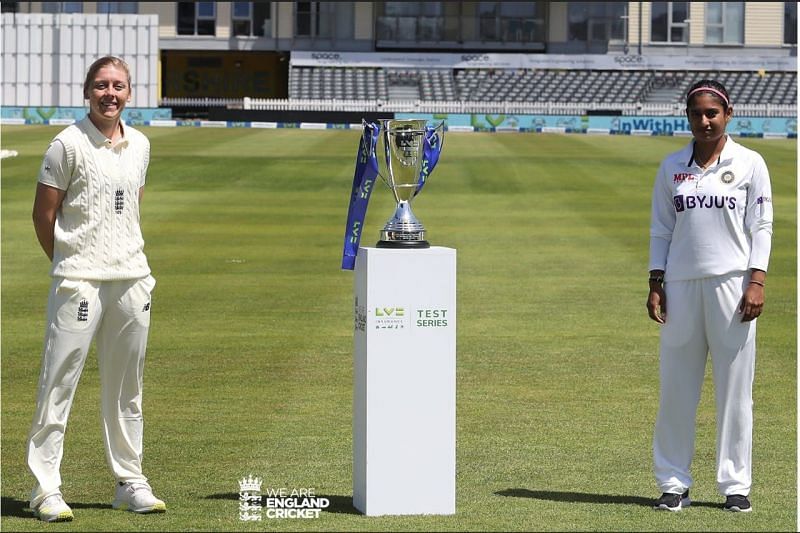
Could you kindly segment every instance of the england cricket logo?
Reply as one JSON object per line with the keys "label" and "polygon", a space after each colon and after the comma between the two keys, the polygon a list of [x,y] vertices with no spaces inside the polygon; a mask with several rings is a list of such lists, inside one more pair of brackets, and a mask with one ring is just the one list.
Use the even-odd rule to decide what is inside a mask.
{"label": "england cricket logo", "polygon": [[262,498],[261,494],[262,478],[250,476],[239,480],[239,517],[240,521],[262,521]]}
{"label": "england cricket logo", "polygon": [[266,488],[263,500],[267,519],[297,518],[304,519],[319,518],[321,512],[330,506],[329,498],[315,495],[315,488],[290,489],[285,487],[279,488]]}
{"label": "england cricket logo", "polygon": [[118,189],[115,191],[114,202],[114,209],[117,215],[123,213],[124,203],[124,189]]}
{"label": "england cricket logo", "polygon": [[86,299],[82,299],[79,303],[77,317],[77,321],[88,321],[89,309],[89,304]]}

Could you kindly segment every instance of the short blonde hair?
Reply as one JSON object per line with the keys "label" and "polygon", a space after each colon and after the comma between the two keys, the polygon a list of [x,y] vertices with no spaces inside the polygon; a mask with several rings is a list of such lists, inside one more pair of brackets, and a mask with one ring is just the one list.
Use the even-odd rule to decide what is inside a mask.
{"label": "short blonde hair", "polygon": [[124,70],[127,75],[129,88],[131,87],[131,79],[130,70],[126,62],[120,58],[113,56],[105,56],[95,61],[89,68],[84,83],[83,90],[85,99],[89,99],[89,91],[92,83],[99,70],[110,65]]}

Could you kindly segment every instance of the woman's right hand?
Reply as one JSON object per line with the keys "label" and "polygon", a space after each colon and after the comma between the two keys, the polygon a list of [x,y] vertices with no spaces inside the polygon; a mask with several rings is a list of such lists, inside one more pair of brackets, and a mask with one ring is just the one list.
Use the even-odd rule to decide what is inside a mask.
{"label": "woman's right hand", "polygon": [[660,324],[664,324],[666,319],[666,296],[662,283],[652,282],[650,284],[650,290],[646,304],[649,317],[653,320]]}

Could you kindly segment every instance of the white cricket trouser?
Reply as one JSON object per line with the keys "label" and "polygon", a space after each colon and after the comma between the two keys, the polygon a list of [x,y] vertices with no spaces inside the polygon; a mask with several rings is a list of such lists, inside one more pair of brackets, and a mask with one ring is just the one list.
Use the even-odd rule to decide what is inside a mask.
{"label": "white cricket trouser", "polygon": [[707,353],[711,352],[716,409],[716,449],[718,490],[724,495],[748,495],[751,487],[752,417],[752,386],[754,377],[756,321],[742,323],[738,308],[750,274],[738,272],[717,277],[686,281],[665,282],[666,302],[666,323],[662,326],[660,338],[660,401],[653,442],[655,478],[662,492],[682,493],[693,485],[690,470],[695,440],[695,420],[704,376]]}
{"label": "white cricket trouser", "polygon": [[150,318],[151,292],[156,283],[152,276],[136,280],[106,281],[82,281],[54,278],[48,298],[47,322],[36,408],[29,437],[27,459],[29,467],[38,482],[31,495],[31,507],[35,508],[46,497],[60,492],[61,481],[60,472],[65,429],[77,384],[93,337],[97,337],[97,351],[101,388],[101,414],[107,461],[118,481],[146,480],[141,470],[143,421],[141,408],[143,369]]}

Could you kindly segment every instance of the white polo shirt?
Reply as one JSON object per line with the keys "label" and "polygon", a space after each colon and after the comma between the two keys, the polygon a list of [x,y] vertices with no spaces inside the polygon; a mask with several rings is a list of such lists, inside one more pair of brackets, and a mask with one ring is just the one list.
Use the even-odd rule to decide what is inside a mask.
{"label": "white polo shirt", "polygon": [[664,270],[666,281],[690,280],[716,276],[753,269],[767,270],[771,245],[773,215],[771,185],[767,168],[760,154],[736,143],[729,135],[719,159],[704,172],[694,160],[694,140],[681,150],[667,156],[660,166],[653,190],[650,235],[650,251],[649,270]]}
{"label": "white polo shirt", "polygon": [[115,144],[98,130],[87,117],[59,132],[49,146],[40,169],[38,182],[67,192],[56,217],[53,265],[50,275],[83,280],[114,280],[143,278],[151,272],[143,251],[144,243],[140,227],[138,190],[144,185],[149,161],[150,144],[145,136],[131,127],[123,124],[123,138]]}

